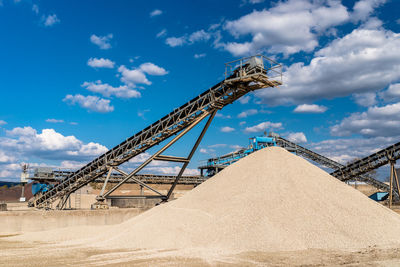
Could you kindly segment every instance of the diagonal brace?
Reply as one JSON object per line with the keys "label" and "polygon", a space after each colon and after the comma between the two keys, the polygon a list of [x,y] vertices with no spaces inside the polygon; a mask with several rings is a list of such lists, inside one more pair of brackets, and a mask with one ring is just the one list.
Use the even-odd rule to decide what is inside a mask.
{"label": "diagonal brace", "polygon": [[[140,185],[147,188],[148,189],[160,195],[161,196],[165,196],[159,192],[146,184],[139,180],[133,177],[129,178],[134,181]],[[118,168],[114,169],[119,172],[126,177],[130,175],[128,174],[127,173],[123,171]]]}
{"label": "diagonal brace", "polygon": [[206,117],[211,113],[208,111],[204,111],[204,113],[197,118],[190,126],[186,128],[176,136],[162,148],[149,158],[133,171],[125,177],[125,178],[103,195],[103,197],[107,197],[109,195],[117,189],[123,184],[130,179],[137,173],[141,170],[162,153],[171,146],[188,132],[192,129],[198,124]]}
{"label": "diagonal brace", "polygon": [[198,147],[201,141],[209,127],[218,110],[216,109],[214,110],[213,110],[206,124],[202,130],[202,131],[195,143],[187,158],[187,160],[183,165],[174,182],[168,192],[167,196],[166,201],[169,199],[179,180],[183,174],[191,159]]}

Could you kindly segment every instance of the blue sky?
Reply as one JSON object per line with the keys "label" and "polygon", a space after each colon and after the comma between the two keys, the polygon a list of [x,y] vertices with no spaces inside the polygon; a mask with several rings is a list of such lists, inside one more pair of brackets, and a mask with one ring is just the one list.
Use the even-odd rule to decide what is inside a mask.
{"label": "blue sky", "polygon": [[[400,139],[400,14],[400,2],[392,0],[326,1],[297,0],[285,1],[242,0],[234,1],[26,1],[0,0],[0,86],[2,94],[0,101],[0,180],[18,179],[21,164],[76,168],[112,147],[199,94],[223,78],[224,63],[245,56],[260,52],[284,64],[284,85],[279,88],[260,90],[223,109],[216,118],[189,167],[188,174],[195,174],[198,162],[209,157],[224,154],[246,145],[249,137],[273,130],[294,141],[341,162],[365,156]],[[146,171],[156,173],[173,173],[178,170],[173,164],[155,163]],[[184,156],[195,135],[184,138],[171,152]],[[127,164],[126,169],[131,169],[149,155],[145,154]]]}

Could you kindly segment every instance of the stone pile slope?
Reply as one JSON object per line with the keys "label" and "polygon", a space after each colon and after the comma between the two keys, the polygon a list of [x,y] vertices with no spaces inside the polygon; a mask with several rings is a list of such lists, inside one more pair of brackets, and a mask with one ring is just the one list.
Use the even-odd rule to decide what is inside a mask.
{"label": "stone pile slope", "polygon": [[277,251],[300,250],[312,248],[323,249],[358,249],[372,246],[387,247],[400,246],[400,215],[371,200],[361,193],[331,176],[322,170],[303,159],[280,148],[273,147],[261,150],[252,154],[232,165],[179,199],[156,207],[119,225],[107,230],[105,234],[90,240],[90,245],[112,248],[137,249],[211,249],[215,251]]}

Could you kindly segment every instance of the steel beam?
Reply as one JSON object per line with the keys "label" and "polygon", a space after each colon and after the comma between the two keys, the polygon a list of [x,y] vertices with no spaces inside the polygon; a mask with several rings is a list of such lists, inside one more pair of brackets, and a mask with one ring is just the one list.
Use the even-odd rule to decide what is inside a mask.
{"label": "steel beam", "polygon": [[34,206],[38,208],[43,208],[66,195],[101,177],[107,173],[109,166],[119,166],[134,157],[142,153],[190,127],[194,123],[203,115],[208,115],[216,109],[222,108],[238,99],[244,95],[252,91],[267,87],[275,87],[281,85],[281,81],[275,79],[271,79],[268,75],[273,72],[278,68],[281,72],[282,66],[262,56],[258,55],[254,57],[265,62],[268,61],[271,67],[265,67],[269,64],[264,64],[262,68],[260,66],[252,67],[244,61],[240,61],[240,68],[245,71],[239,73],[237,68],[230,69],[225,79],[183,105],[129,138],[87,164],[64,179],[52,189],[40,196],[29,202],[28,206]]}
{"label": "steel beam", "polygon": [[127,195],[128,196],[122,195],[114,195],[110,196],[107,196],[107,199],[161,199],[165,198],[165,196],[157,195],[141,195],[137,196]]}
{"label": "steel beam", "polygon": [[102,187],[99,197],[100,198],[104,198],[103,196],[108,182],[112,173],[113,169],[113,167],[110,167],[110,168],[107,175]]}
{"label": "steel beam", "polygon": [[[163,197],[164,197],[164,195],[151,187],[141,181],[137,179],[132,176],[131,177],[127,179],[130,179],[134,181],[140,185],[146,188]],[[116,171],[120,172],[122,174],[126,177],[125,180],[130,175],[132,174],[128,174],[121,170],[117,168]],[[111,192],[110,192],[111,190],[104,195],[106,197],[108,197],[112,192],[116,190],[116,188]],[[122,185],[121,183],[120,185]]]}
{"label": "steel beam", "polygon": [[208,116],[208,113],[203,113],[197,120],[184,130],[181,132],[170,141],[163,147],[153,155],[144,162],[121,181],[107,192],[104,196],[105,197],[106,197],[116,190],[118,188],[128,180],[131,179],[137,173],[149,164],[154,158],[158,156],[171,146],[181,138],[188,132],[204,119],[204,118]]}
{"label": "steel beam", "polygon": [[180,162],[182,163],[190,161],[186,158],[182,157],[170,156],[164,155],[160,155],[156,157],[154,157],[154,160],[164,161],[175,162]]}
{"label": "steel beam", "polygon": [[187,158],[188,160],[189,161],[185,162],[175,180],[168,192],[167,196],[166,201],[168,201],[179,180],[183,174],[191,159],[198,147],[205,134],[209,127],[217,112],[217,110],[214,110],[210,115],[209,119],[207,121],[205,126],[204,126],[200,135],[196,141]]}

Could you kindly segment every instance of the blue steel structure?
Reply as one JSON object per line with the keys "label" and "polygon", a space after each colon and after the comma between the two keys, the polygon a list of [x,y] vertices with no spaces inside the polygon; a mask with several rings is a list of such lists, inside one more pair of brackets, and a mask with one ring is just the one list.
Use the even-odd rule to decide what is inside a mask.
{"label": "blue steel structure", "polygon": [[249,144],[247,148],[242,148],[237,151],[219,157],[213,158],[207,160],[204,165],[200,166],[199,167],[202,176],[210,177],[214,175],[224,168],[230,165],[244,157],[258,150],[262,149],[266,147],[277,146],[276,139],[274,136],[259,136],[255,137],[249,138]]}
{"label": "blue steel structure", "polygon": [[383,201],[387,199],[388,199],[389,195],[389,193],[387,192],[377,192],[373,194],[368,197],[376,201]]}
{"label": "blue steel structure", "polygon": [[[246,156],[256,151],[269,146],[278,146],[309,160],[320,166],[334,170],[331,175],[342,181],[353,180],[358,180],[371,185],[382,191],[391,192],[389,185],[379,181],[368,175],[368,171],[380,166],[387,164],[389,158],[397,159],[400,158],[400,143],[392,146],[381,151],[379,157],[378,157],[374,154],[362,160],[362,164],[358,163],[356,164],[352,163],[346,166],[341,164],[315,152],[287,140],[272,132],[267,136],[256,137],[250,138],[249,148],[244,148],[232,153],[219,157],[209,159],[202,165],[198,167],[200,170],[201,174],[207,177],[211,177],[226,167]],[[398,191],[394,190],[394,198],[399,200],[399,195]],[[351,164],[351,168],[347,167]],[[374,159],[379,158],[379,160]]]}
{"label": "blue steel structure", "polygon": [[39,193],[45,193],[47,192],[54,187],[54,185],[46,183],[44,183],[34,182],[32,185],[32,190],[31,188],[32,193],[34,196],[38,194]]}

